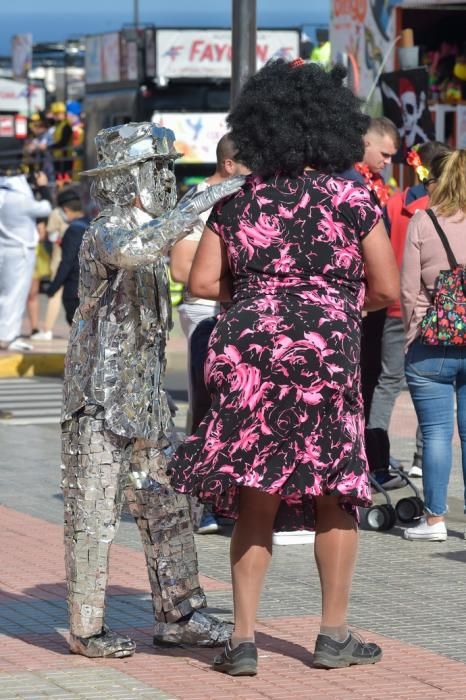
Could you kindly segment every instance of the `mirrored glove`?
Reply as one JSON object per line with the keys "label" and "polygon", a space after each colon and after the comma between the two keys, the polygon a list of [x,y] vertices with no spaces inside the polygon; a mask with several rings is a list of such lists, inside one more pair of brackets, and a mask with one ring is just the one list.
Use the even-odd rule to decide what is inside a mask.
{"label": "mirrored glove", "polygon": [[182,199],[174,210],[178,209],[184,213],[191,213],[197,215],[213,207],[220,200],[235,193],[241,188],[245,181],[245,176],[235,176],[216,184],[188,199]]}

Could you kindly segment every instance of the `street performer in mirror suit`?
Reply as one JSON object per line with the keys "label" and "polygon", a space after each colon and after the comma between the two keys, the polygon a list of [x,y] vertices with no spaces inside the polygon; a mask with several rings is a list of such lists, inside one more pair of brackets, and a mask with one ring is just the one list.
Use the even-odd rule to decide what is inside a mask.
{"label": "street performer in mirror suit", "polygon": [[221,646],[230,635],[229,626],[202,611],[207,601],[198,579],[198,566],[188,500],[170,489],[165,471],[166,460],[176,445],[173,425],[163,385],[166,341],[171,319],[165,256],[170,246],[188,232],[200,213],[241,186],[241,177],[226,181],[176,206],[176,184],[173,167],[176,156],[173,132],[152,123],[132,123],[100,131],[96,138],[98,166],[85,174],[93,177],[93,195],[103,208],[84,236],[80,254],[80,304],[74,317],[65,363],[62,445],[64,480],[66,571],[70,620],[70,651],[90,657],[123,657],[135,653],[134,640],[110,630],[103,621],[110,546],[115,537],[125,496],[140,531],[147,563],[155,617],[154,644]]}

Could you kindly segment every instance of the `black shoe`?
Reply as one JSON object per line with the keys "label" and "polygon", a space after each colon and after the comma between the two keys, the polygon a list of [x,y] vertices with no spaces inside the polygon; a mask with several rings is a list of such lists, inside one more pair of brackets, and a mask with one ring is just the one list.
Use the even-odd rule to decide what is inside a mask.
{"label": "black shoe", "polygon": [[256,645],[251,642],[243,642],[233,649],[230,647],[230,641],[227,641],[224,651],[219,656],[215,657],[212,668],[217,671],[233,676],[253,676],[257,674],[257,660],[258,658]]}
{"label": "black shoe", "polygon": [[319,634],[315,645],[313,666],[317,668],[326,668],[326,669],[347,667],[353,665],[374,664],[382,659],[382,650],[376,643],[366,643],[357,635],[353,632],[350,632],[348,638],[343,642],[339,642],[326,635]]}

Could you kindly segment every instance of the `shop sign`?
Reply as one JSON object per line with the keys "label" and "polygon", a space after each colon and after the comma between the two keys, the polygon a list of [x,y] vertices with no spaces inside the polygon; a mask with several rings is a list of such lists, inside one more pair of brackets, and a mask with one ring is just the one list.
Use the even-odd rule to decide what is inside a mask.
{"label": "shop sign", "polygon": [[11,112],[27,114],[29,110],[34,111],[40,111],[45,109],[45,93],[44,89],[36,85],[23,83],[5,78],[0,78],[0,112]]}
{"label": "shop sign", "polygon": [[[156,64],[157,75],[168,79],[175,78],[195,77],[230,78],[231,74],[231,61],[232,51],[230,30],[185,30],[158,30],[156,38]],[[281,57],[287,59],[292,59],[299,56],[299,32],[291,30],[257,30],[256,53],[257,69],[261,68],[271,57]]]}
{"label": "shop sign", "polygon": [[12,138],[15,136],[14,117],[13,115],[0,115],[0,137],[7,137]]}
{"label": "shop sign", "polygon": [[226,122],[226,113],[197,113],[155,112],[152,117],[152,121],[173,130],[176,138],[175,149],[179,152],[184,156],[175,162],[182,164],[193,163],[216,163],[216,147],[219,140],[228,130]]}

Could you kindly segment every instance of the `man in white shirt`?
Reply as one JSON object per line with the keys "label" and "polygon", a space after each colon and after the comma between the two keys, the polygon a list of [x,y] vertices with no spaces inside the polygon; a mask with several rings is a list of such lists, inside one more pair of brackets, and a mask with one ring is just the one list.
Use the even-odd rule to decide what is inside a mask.
{"label": "man in white shirt", "polygon": [[13,174],[6,170],[0,176],[0,349],[21,350],[33,349],[19,339],[23,314],[25,309],[33,272],[38,238],[36,219],[48,216],[51,211],[51,205],[47,198],[47,176],[43,173],[38,173],[36,180],[37,189],[44,199],[37,201],[25,176],[17,171]]}

